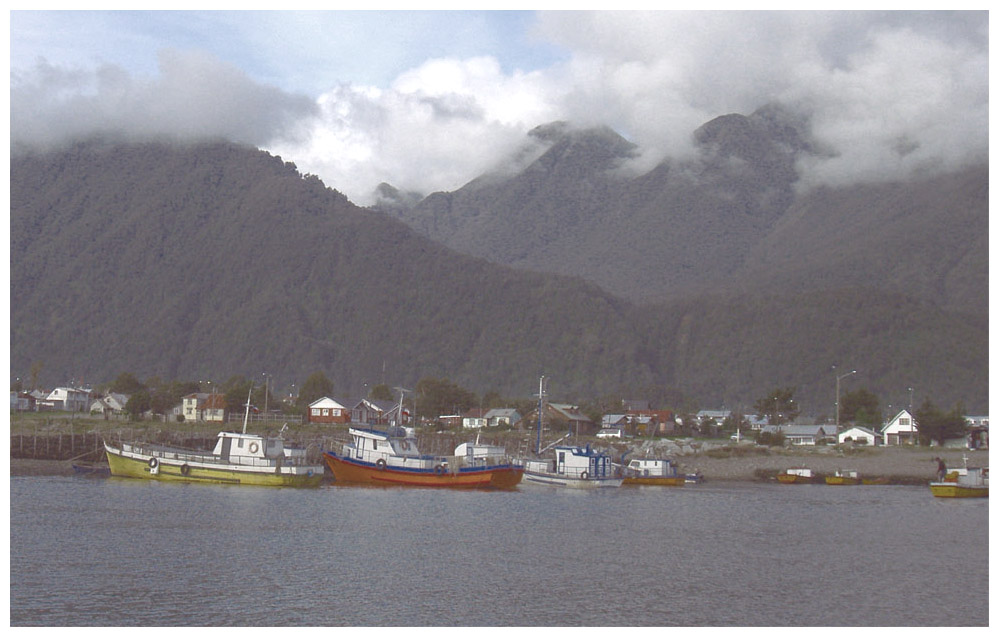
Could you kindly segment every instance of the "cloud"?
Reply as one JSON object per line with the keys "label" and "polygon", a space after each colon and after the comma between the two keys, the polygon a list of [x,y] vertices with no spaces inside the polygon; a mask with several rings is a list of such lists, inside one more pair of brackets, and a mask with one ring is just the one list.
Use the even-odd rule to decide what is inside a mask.
{"label": "cloud", "polygon": [[[241,68],[204,53],[174,50],[160,53],[159,73],[151,78],[108,65],[87,71],[42,62],[26,71],[12,72],[11,111],[12,144],[50,144],[96,131],[118,131],[130,138],[222,136],[273,151],[362,204],[370,202],[375,187],[384,180],[406,191],[454,190],[523,150],[530,128],[556,120],[611,126],[641,147],[643,169],[667,157],[682,159],[692,156],[692,131],[712,118],[729,113],[749,113],[770,102],[780,102],[810,123],[815,144],[824,154],[804,159],[800,167],[804,186],[890,179],[949,169],[986,158],[988,151],[988,12],[583,12],[538,13],[530,34],[550,52],[543,65],[523,71],[498,54],[468,55],[469,43],[456,54],[438,54],[395,74],[389,83],[344,82],[309,97],[275,87],[274,77],[256,81]],[[297,76],[310,76],[310,65],[323,64],[315,52],[296,60],[297,47],[289,47],[286,59],[268,68],[290,70],[298,60]],[[447,15],[452,32],[464,15]],[[482,15],[474,15],[479,30],[486,28]],[[431,15],[414,23],[429,28]]]}
{"label": "cloud", "polygon": [[314,101],[305,96],[297,96],[255,83],[239,69],[198,52],[165,50],[160,53],[159,75],[153,79],[131,75],[115,65],[103,65],[93,70],[58,67],[41,60],[28,72],[12,73],[11,100],[11,142],[14,149],[25,147],[48,147],[101,134],[129,140],[167,139],[184,141],[220,137],[246,144],[265,145],[275,138],[294,136],[295,124],[317,111]]}

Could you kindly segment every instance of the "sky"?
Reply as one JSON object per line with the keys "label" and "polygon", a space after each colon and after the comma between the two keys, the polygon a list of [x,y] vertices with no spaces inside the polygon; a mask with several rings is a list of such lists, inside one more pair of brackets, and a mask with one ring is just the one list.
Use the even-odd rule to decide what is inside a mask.
{"label": "sky", "polygon": [[379,11],[10,11],[10,138],[12,150],[54,147],[107,131],[133,139],[193,140],[220,137],[275,153],[365,206],[380,182],[423,194],[453,190],[525,151],[531,128],[560,119],[579,126],[608,125],[640,147],[635,170],[647,170],[665,158],[688,159],[693,153],[692,132],[713,117],[733,113],[749,114],[765,104],[780,103],[807,119],[818,153],[799,166],[802,188],[903,178],[957,168],[988,158],[988,12],[834,11]]}

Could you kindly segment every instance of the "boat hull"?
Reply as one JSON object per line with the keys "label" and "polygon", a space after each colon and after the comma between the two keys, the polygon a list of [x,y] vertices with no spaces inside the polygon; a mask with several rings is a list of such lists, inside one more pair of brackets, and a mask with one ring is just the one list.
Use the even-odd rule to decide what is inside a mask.
{"label": "boat hull", "polygon": [[813,483],[813,478],[804,476],[792,474],[781,473],[776,476],[778,481],[784,484],[808,484]]}
{"label": "boat hull", "polygon": [[391,466],[380,467],[372,463],[347,459],[324,451],[324,460],[338,483],[363,484],[465,489],[513,489],[522,479],[524,468],[513,464],[481,467],[461,468],[456,472],[446,471],[437,471],[433,468],[423,469],[404,469]]}
{"label": "boat hull", "polygon": [[825,484],[830,485],[844,486],[851,485],[857,485],[861,482],[857,477],[847,477],[827,476],[825,479]]}
{"label": "boat hull", "polygon": [[274,469],[246,470],[221,463],[199,462],[161,458],[157,458],[155,472],[148,458],[130,456],[122,451],[106,445],[106,451],[111,475],[118,477],[190,483],[207,483],[286,487],[316,487],[323,481],[324,476],[322,467],[310,467],[306,469]]}
{"label": "boat hull", "polygon": [[529,471],[524,471],[524,484],[530,484],[582,489],[591,489],[614,488],[620,487],[624,480],[620,477],[596,477],[578,478],[552,473],[545,473]]}
{"label": "boat hull", "polygon": [[661,477],[653,477],[643,476],[641,477],[625,477],[622,482],[622,485],[642,485],[665,486],[684,486],[687,482],[685,476]]}
{"label": "boat hull", "polygon": [[988,486],[972,486],[962,485],[955,482],[932,482],[930,485],[931,492],[935,497],[948,498],[984,498],[988,497]]}

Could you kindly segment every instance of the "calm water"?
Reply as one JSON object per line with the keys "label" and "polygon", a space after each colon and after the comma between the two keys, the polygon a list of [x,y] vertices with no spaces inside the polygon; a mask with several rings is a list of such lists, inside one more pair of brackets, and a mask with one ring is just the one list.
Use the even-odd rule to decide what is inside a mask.
{"label": "calm water", "polygon": [[988,624],[988,500],[938,500],[925,488],[884,486],[832,487],[725,483],[682,488],[625,488],[593,494],[532,486],[510,493],[330,487],[308,490],[168,484],[130,480],[63,477],[11,477],[10,617],[12,626],[159,625],[457,626],[970,625]]}

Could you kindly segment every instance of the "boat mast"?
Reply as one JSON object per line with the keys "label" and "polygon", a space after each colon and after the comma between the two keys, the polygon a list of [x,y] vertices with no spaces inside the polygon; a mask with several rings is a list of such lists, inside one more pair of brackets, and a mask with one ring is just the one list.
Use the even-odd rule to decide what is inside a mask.
{"label": "boat mast", "polygon": [[539,391],[538,395],[539,399],[538,410],[538,428],[536,444],[536,455],[540,455],[540,446],[542,427],[542,418],[544,407],[544,399],[546,395],[545,388],[545,377],[544,375],[539,378]]}
{"label": "boat mast", "polygon": [[[397,426],[401,428],[403,427],[403,418],[404,402],[405,392],[411,392],[407,389],[400,387],[395,388],[400,392],[400,398],[398,407],[397,412]],[[414,408],[414,416],[416,414]]]}
{"label": "boat mast", "polygon": [[250,389],[248,391],[248,395],[245,408],[245,415],[244,417],[242,433],[246,435],[246,431],[247,425],[249,412],[251,395],[252,394],[253,382],[251,381]]}

